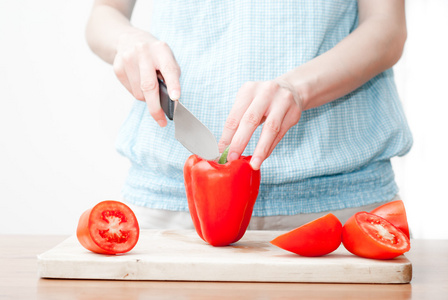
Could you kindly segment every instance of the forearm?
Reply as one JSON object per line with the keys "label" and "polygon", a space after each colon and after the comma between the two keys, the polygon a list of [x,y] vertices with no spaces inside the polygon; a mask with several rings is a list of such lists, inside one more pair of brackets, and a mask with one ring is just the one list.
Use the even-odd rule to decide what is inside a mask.
{"label": "forearm", "polygon": [[389,14],[384,12],[371,14],[360,11],[360,26],[332,49],[282,76],[281,79],[288,81],[302,98],[304,110],[319,106],[327,103],[345,95],[354,90],[378,74],[394,65],[401,56],[406,38],[406,29],[404,17],[404,12],[400,12],[399,8]]}
{"label": "forearm", "polygon": [[96,0],[93,6],[89,20],[86,27],[86,39],[92,51],[105,61],[112,64],[116,55],[118,40],[124,34],[129,33],[135,30],[130,23],[130,19],[135,2],[135,0],[123,1],[116,1]]}

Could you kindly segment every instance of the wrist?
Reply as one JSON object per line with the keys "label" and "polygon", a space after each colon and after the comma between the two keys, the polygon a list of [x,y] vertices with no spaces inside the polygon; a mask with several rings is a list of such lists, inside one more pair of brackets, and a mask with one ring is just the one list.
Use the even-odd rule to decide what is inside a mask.
{"label": "wrist", "polygon": [[280,84],[286,87],[292,91],[295,96],[296,101],[301,107],[302,111],[309,109],[308,104],[309,106],[309,85],[305,81],[300,79],[298,76],[294,76],[293,71],[291,71],[281,76],[276,79]]}

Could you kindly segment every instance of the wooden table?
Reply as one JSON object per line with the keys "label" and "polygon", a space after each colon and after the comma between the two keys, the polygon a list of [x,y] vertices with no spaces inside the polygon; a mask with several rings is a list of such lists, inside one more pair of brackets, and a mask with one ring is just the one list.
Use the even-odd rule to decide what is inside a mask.
{"label": "wooden table", "polygon": [[128,300],[147,299],[379,299],[383,300],[390,299],[448,299],[448,240],[411,240],[412,250],[406,254],[413,264],[413,278],[410,284],[391,284],[387,285],[371,284],[308,284],[286,283],[249,283],[227,282],[177,282],[131,281],[79,280],[68,280],[40,279],[37,274],[37,255],[53,247],[64,240],[67,236],[31,236],[1,235],[0,240],[0,299],[62,299],[66,300],[75,299],[95,300],[106,299],[124,299]]}

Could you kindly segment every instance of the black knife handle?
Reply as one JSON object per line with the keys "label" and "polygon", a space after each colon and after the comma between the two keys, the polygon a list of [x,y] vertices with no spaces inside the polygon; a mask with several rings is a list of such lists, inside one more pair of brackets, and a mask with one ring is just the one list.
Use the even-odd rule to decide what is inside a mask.
{"label": "black knife handle", "polygon": [[173,100],[171,100],[168,94],[166,85],[162,80],[158,79],[159,89],[160,99],[160,103],[162,108],[169,120],[173,120],[174,110],[175,104]]}

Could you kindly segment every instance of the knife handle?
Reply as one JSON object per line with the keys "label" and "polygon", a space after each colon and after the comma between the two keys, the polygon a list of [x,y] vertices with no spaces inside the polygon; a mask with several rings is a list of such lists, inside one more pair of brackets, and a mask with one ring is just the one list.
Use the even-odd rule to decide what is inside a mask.
{"label": "knife handle", "polygon": [[158,78],[160,100],[160,103],[162,108],[169,120],[173,120],[173,119],[175,104],[173,100],[171,100],[168,94],[166,85],[163,81]]}

